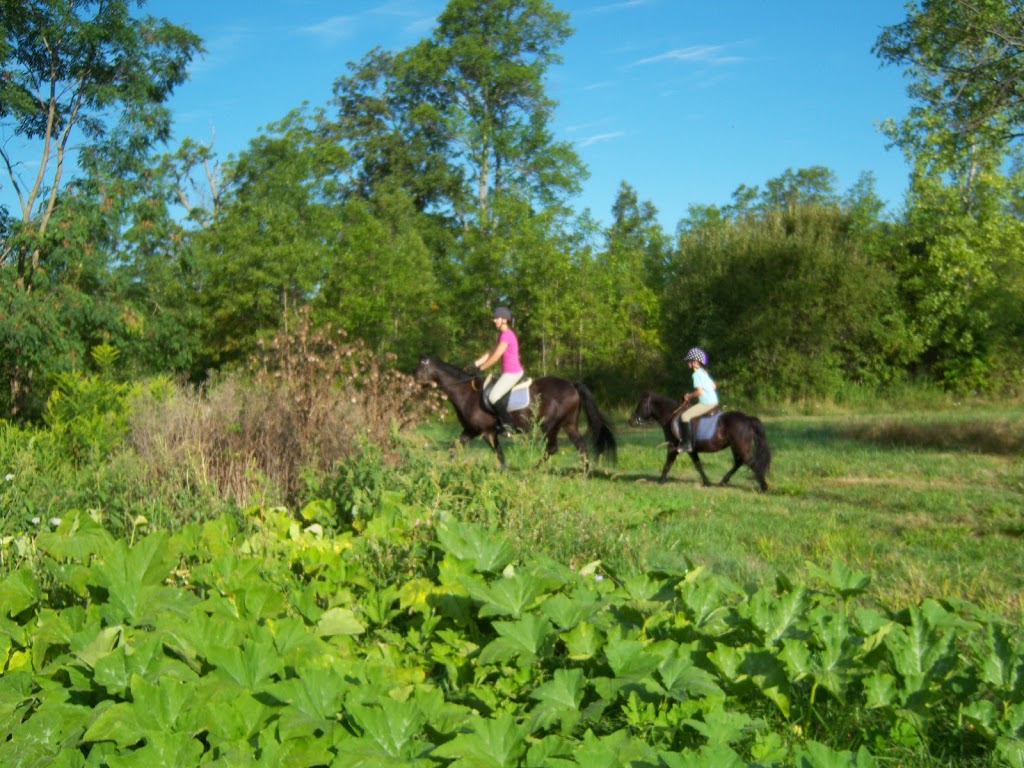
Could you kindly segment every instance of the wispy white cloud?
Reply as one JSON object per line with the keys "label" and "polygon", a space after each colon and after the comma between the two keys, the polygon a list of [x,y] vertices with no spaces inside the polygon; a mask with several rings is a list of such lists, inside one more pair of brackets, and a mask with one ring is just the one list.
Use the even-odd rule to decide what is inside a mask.
{"label": "wispy white cloud", "polygon": [[609,124],[612,121],[607,117],[596,120],[590,121],[583,123],[566,126],[565,131],[568,133],[580,133],[589,132],[595,130],[599,127]]}
{"label": "wispy white cloud", "polygon": [[330,17],[317,24],[302,27],[297,31],[301,34],[313,36],[329,42],[350,37],[355,33],[358,21],[357,17],[348,15]]}
{"label": "wispy white cloud", "polygon": [[715,45],[705,45],[703,46],[693,46],[673,50],[654,56],[644,58],[634,62],[631,66],[638,66],[668,61],[692,62],[718,65],[738,63],[743,62],[743,57],[724,55],[725,46]]}
{"label": "wispy white cloud", "polygon": [[577,144],[580,148],[584,148],[596,144],[623,137],[627,134],[622,131],[616,131],[594,135],[581,140]]}
{"label": "wispy white cloud", "polygon": [[599,6],[588,8],[579,12],[585,14],[596,14],[607,13],[631,8],[650,4],[652,0],[621,0],[623,1],[603,4]]}
{"label": "wispy white cloud", "polygon": [[601,90],[617,86],[617,81],[611,80],[607,80],[605,81],[595,82],[582,87],[582,91],[592,91]]}

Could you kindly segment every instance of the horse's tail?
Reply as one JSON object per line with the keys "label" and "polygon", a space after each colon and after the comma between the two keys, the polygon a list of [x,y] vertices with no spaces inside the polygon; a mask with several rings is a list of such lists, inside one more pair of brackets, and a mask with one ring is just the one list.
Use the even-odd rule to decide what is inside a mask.
{"label": "horse's tail", "polygon": [[617,457],[617,443],[610,421],[599,409],[592,393],[586,385],[577,381],[574,385],[579,394],[589,426],[587,438],[591,448],[598,457],[607,453],[609,462],[614,463]]}
{"label": "horse's tail", "polygon": [[750,466],[752,470],[763,478],[767,473],[769,469],[771,461],[771,450],[767,441],[766,435],[763,423],[757,417],[749,416],[754,435],[754,448],[750,460]]}

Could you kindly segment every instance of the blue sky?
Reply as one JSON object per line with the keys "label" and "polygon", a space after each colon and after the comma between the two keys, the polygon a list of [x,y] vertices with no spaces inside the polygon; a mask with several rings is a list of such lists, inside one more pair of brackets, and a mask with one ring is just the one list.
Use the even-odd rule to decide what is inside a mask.
{"label": "blue sky", "polygon": [[[910,106],[901,71],[883,65],[870,51],[882,27],[904,20],[903,0],[553,0],[556,7],[569,13],[575,33],[561,50],[564,61],[549,72],[548,94],[559,103],[553,125],[557,138],[572,142],[591,173],[576,204],[607,224],[620,183],[625,181],[659,210],[659,219],[670,233],[692,204],[727,204],[739,185],[758,186],[788,170],[823,164],[836,174],[839,191],[846,191],[866,170],[874,173],[878,193],[895,213],[903,203],[908,168],[898,149],[888,149],[876,126],[879,120],[904,117]],[[193,63],[191,78],[174,95],[175,137],[211,141],[221,157],[240,152],[265,127],[304,101],[319,107],[329,102],[334,81],[375,46],[398,51],[429,35],[444,0],[151,0],[142,10],[190,28],[204,39],[208,54]]]}

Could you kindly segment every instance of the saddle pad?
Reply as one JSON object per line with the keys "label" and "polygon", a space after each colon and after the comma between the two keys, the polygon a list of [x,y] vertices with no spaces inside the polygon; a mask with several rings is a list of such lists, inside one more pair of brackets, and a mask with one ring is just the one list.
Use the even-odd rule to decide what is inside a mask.
{"label": "saddle pad", "polygon": [[720,412],[711,415],[698,417],[694,438],[699,441],[703,441],[710,440],[714,435],[718,421],[722,413]]}
{"label": "saddle pad", "polygon": [[529,387],[520,387],[517,385],[511,392],[509,398],[508,409],[510,412],[520,410],[528,407],[530,402],[529,397]]}

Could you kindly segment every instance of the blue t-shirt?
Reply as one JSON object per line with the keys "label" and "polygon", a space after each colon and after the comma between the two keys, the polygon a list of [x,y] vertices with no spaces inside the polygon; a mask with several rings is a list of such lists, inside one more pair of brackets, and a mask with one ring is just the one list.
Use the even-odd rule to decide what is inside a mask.
{"label": "blue t-shirt", "polygon": [[703,404],[718,404],[719,401],[716,390],[716,386],[710,376],[704,368],[699,368],[693,372],[692,377],[693,385],[694,389],[700,388],[702,391],[698,401]]}

